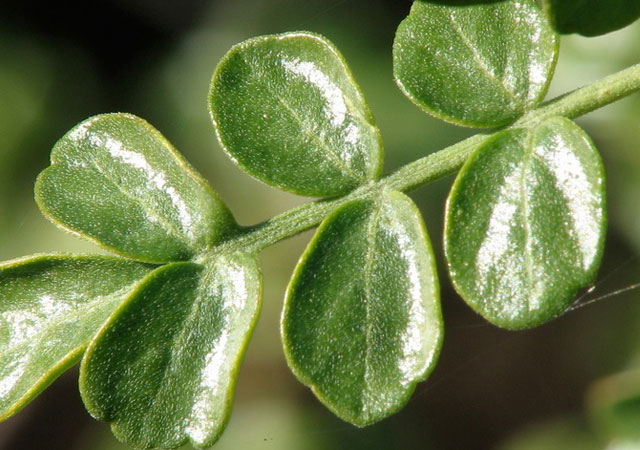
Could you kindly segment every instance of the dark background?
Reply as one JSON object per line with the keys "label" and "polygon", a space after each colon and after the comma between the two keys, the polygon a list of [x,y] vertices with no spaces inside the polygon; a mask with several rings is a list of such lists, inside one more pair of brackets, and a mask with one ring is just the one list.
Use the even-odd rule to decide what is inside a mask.
{"label": "dark background", "polygon": [[[31,253],[50,251],[96,252],[95,248],[61,232],[41,218],[32,200],[32,184],[38,172],[47,166],[50,147],[75,123],[100,112],[126,111],[144,117],[165,134],[210,181],[243,224],[259,222],[307,200],[275,191],[249,178],[233,166],[218,148],[205,106],[208,83],[216,63],[232,44],[255,35],[305,29],[326,35],[343,52],[365,94],[382,131],[386,146],[387,172],[470,135],[474,131],[444,124],[419,111],[396,88],[391,75],[391,47],[395,29],[410,8],[410,0],[332,0],[140,1],[114,0],[101,2],[0,2],[0,259],[9,259]],[[633,291],[587,306],[535,330],[509,333],[486,324],[453,293],[446,274],[442,272],[445,342],[438,366],[427,382],[420,384],[408,406],[394,417],[362,430],[335,419],[289,372],[280,348],[278,325],[281,303],[286,282],[310,234],[305,234],[267,249],[261,257],[265,280],[264,310],[240,374],[233,414],[225,435],[214,449],[439,449],[446,450],[603,448],[590,428],[584,405],[585,394],[594,380],[633,365],[640,343],[640,293]],[[610,228],[601,279],[586,301],[640,281],[637,253],[640,248],[640,100],[632,98],[581,119],[603,154],[609,175]],[[45,449],[112,450],[124,448],[111,436],[106,425],[94,422],[84,410],[77,392],[76,370],[70,371],[19,414],[0,425],[0,449]],[[565,37],[551,96],[560,94],[639,61],[640,27],[636,26],[596,39]],[[422,210],[440,261],[443,204],[453,178],[447,178],[411,194]]]}

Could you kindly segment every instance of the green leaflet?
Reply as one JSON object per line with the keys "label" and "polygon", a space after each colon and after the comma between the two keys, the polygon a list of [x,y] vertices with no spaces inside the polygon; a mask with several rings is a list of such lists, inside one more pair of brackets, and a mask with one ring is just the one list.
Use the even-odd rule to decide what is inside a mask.
{"label": "green leaflet", "polygon": [[19,411],[63,372],[78,360],[88,342],[137,282],[151,270],[150,266],[114,257],[92,256],[39,255],[0,264],[0,420],[5,419]]}
{"label": "green leaflet", "polygon": [[208,447],[216,441],[226,425],[230,411],[237,370],[258,314],[261,294],[260,274],[253,257],[238,253],[230,255],[220,255],[206,266],[189,263],[177,263],[166,265],[149,275],[122,306],[114,314],[88,348],[81,366],[80,381],[81,394],[89,412],[97,419],[112,422],[113,434],[128,444],[142,448],[175,448],[189,441],[197,447]]}
{"label": "green leaflet", "polygon": [[56,144],[51,155],[52,166],[43,171],[36,182],[36,200],[43,213],[59,226],[86,237],[107,248],[123,255],[144,261],[158,263],[188,259],[214,245],[234,224],[232,217],[217,195],[207,184],[182,158],[164,137],[144,120],[128,114],[107,114],[93,117],[77,125]]}
{"label": "green leaflet", "polygon": [[415,0],[409,16],[399,25],[393,48],[394,76],[402,92],[427,112],[447,121],[462,125],[482,127],[493,127],[509,123],[537,105],[545,96],[555,65],[558,47],[556,35],[533,0],[513,0],[457,6],[420,0]]}
{"label": "green leaflet", "polygon": [[368,108],[344,60],[335,47],[323,37],[308,33],[288,33],[250,39],[233,47],[219,64],[213,77],[210,90],[210,111],[222,146],[235,162],[245,171],[263,182],[297,194],[312,196],[331,196],[344,194],[378,176],[382,162],[382,139]]}
{"label": "green leaflet", "polygon": [[640,1],[633,0],[542,0],[544,9],[557,31],[563,34],[577,33],[587,36],[598,36],[622,28],[630,24],[640,17]]}
{"label": "green leaflet", "polygon": [[506,328],[515,329],[537,326],[566,311],[578,290],[588,285],[595,277],[602,255],[606,224],[604,174],[600,157],[587,135],[568,119],[552,118],[531,130],[517,129],[502,132],[476,150],[459,173],[448,199],[445,229],[445,250],[452,279],[457,290],[470,306],[492,323]]}
{"label": "green leaflet", "polygon": [[400,192],[385,192],[374,200],[357,200],[340,207],[326,218],[299,262],[289,286],[282,318],[282,335],[288,363],[297,377],[312,390],[327,407],[344,420],[360,426],[372,424],[399,410],[407,401],[417,382],[425,379],[434,366],[438,356],[443,333],[439,299],[439,287],[432,249],[419,212],[411,200]]}

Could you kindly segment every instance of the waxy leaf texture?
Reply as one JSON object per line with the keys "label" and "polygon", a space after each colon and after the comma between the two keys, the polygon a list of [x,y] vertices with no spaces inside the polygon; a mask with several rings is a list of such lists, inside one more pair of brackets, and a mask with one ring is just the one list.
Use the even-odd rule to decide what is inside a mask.
{"label": "waxy leaf texture", "polygon": [[439,352],[443,333],[439,299],[439,286],[433,253],[420,213],[409,198],[398,192],[385,192],[377,199],[352,201],[337,209],[325,219],[299,262],[289,286],[282,319],[282,330],[285,353],[290,366],[300,381],[311,387],[316,396],[332,411],[342,419],[359,426],[372,424],[399,410],[408,400],[417,382],[425,379],[435,365]]}
{"label": "waxy leaf texture", "polygon": [[493,127],[509,123],[537,105],[545,95],[555,66],[558,44],[557,36],[533,0],[510,0],[495,2],[481,2],[461,5],[415,0],[409,16],[399,25],[393,48],[394,75],[401,90],[417,105],[437,117],[457,124],[480,127]]}
{"label": "waxy leaf texture", "polygon": [[213,246],[235,223],[226,207],[217,195],[161,134],[142,119],[128,114],[107,114],[90,118],[76,126],[55,145],[51,157],[52,165],[41,173],[36,184],[36,200],[43,213],[59,226],[89,239],[117,253],[146,262],[159,263],[189,259]]}
{"label": "waxy leaf texture", "polygon": [[563,118],[552,118],[532,129],[515,129],[502,132],[476,150],[459,173],[448,199],[445,228],[445,251],[454,286],[469,305],[489,321],[504,328],[517,329],[537,326],[554,318],[568,309],[578,291],[594,280],[602,255],[606,226],[604,173],[599,154],[586,134],[572,122]]}
{"label": "waxy leaf texture", "polygon": [[204,266],[192,263],[176,263],[165,265],[149,275],[115,313],[88,348],[82,363],[80,377],[81,394],[88,410],[96,419],[111,422],[114,434],[125,443],[140,448],[175,448],[188,442],[199,448],[209,447],[216,441],[226,426],[230,412],[237,370],[258,314],[261,297],[261,277],[254,258],[240,253],[229,255],[219,255]]}
{"label": "waxy leaf texture", "polygon": [[133,288],[152,268],[147,265],[115,257],[99,256],[39,255],[0,264],[0,421],[17,412],[80,358],[87,344],[119,304]]}
{"label": "waxy leaf texture", "polygon": [[343,194],[377,177],[380,172],[383,152],[381,137],[363,97],[342,57],[332,44],[321,36],[308,33],[288,33],[250,39],[233,47],[220,63],[212,80],[210,94],[210,111],[222,146],[235,162],[245,171],[263,182],[297,194],[321,197]]}

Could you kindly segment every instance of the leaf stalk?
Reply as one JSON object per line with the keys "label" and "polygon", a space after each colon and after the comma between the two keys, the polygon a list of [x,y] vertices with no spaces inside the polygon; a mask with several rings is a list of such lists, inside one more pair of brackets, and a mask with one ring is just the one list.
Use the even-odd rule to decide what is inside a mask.
{"label": "leaf stalk", "polygon": [[640,63],[544,103],[537,108],[528,112],[512,124],[508,126],[480,133],[406,165],[378,181],[361,186],[345,196],[311,202],[289,210],[264,222],[251,226],[241,228],[238,233],[213,249],[214,252],[238,249],[251,253],[257,253],[264,248],[284,239],[294,236],[316,226],[334,209],[350,201],[374,195],[384,189],[391,189],[403,192],[408,192],[454,173],[459,169],[476,148],[504,129],[533,127],[551,117],[560,116],[572,119],[582,116],[632,94],[640,90]]}

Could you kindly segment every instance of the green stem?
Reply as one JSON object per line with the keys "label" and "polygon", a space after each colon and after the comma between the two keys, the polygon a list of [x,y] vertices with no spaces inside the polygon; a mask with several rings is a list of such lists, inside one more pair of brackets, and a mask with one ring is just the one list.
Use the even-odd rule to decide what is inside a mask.
{"label": "green stem", "polygon": [[[438,179],[456,172],[476,148],[501,130],[495,130],[490,132],[480,133],[451,146],[410,163],[385,178],[361,187],[343,197],[313,202],[292,209],[260,224],[242,229],[240,233],[221,246],[239,248],[249,252],[256,252],[283,239],[296,235],[317,225],[335,208],[352,200],[366,197],[385,188],[408,192]],[[532,127],[551,117],[560,116],[575,118],[607,105],[640,90],[640,63],[593,83],[545,103],[526,114],[508,128],[525,128]]]}

